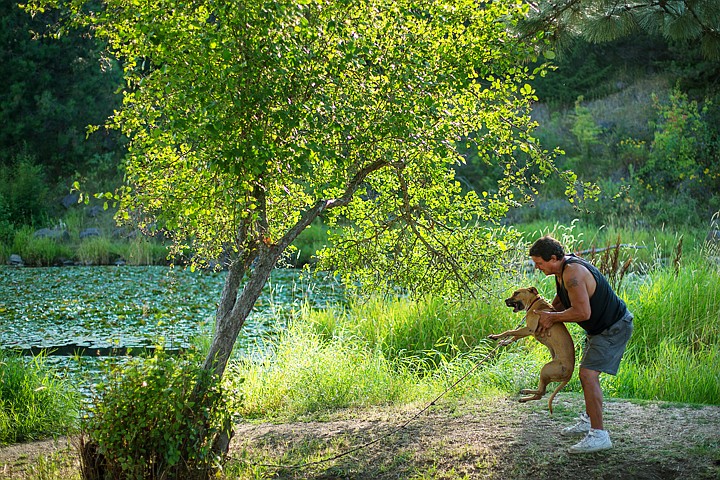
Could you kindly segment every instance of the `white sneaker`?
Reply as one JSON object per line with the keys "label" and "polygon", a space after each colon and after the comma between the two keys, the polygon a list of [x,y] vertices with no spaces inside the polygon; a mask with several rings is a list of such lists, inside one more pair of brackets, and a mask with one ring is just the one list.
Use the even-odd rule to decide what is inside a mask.
{"label": "white sneaker", "polygon": [[590,429],[586,436],[578,443],[569,448],[569,453],[573,454],[578,453],[589,453],[608,449],[612,448],[612,443],[610,439],[609,434],[606,430],[602,430]]}
{"label": "white sneaker", "polygon": [[561,435],[565,436],[569,436],[582,434],[586,434],[590,431],[591,427],[590,419],[586,412],[582,412],[579,416],[578,422],[574,425],[565,428],[561,430]]}

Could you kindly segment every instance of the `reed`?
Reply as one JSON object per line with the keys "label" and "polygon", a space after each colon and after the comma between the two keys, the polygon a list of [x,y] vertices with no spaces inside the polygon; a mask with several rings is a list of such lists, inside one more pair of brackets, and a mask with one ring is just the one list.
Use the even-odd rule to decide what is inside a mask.
{"label": "reed", "polygon": [[27,266],[42,267],[51,266],[62,263],[62,261],[72,258],[73,252],[69,246],[57,241],[52,238],[35,237],[31,229],[26,227],[19,230],[16,234],[14,239],[11,253],[16,253],[20,255]]}
{"label": "reed", "polygon": [[629,307],[636,317],[635,326],[631,345],[643,346],[636,351],[638,361],[651,360],[653,349],[669,337],[689,346],[696,351],[700,351],[709,346],[720,345],[720,273],[718,269],[698,261],[680,267],[676,276],[674,267],[669,267],[655,273],[645,281],[638,284],[627,293]]}
{"label": "reed", "polygon": [[128,265],[160,265],[168,263],[168,251],[165,246],[153,240],[142,237],[138,237],[118,246],[117,251],[120,257],[124,259]]}
{"label": "reed", "polygon": [[341,334],[353,336],[370,347],[379,349],[389,358],[424,358],[420,363],[432,368],[438,363],[432,359],[450,359],[461,353],[470,351],[497,327],[497,319],[506,316],[505,307],[500,298],[471,301],[458,301],[435,297],[414,301],[404,297],[392,299],[373,298],[365,301],[354,300],[347,309],[337,311],[332,315],[306,311],[303,320],[313,326],[317,332],[330,336]]}
{"label": "reed", "polygon": [[594,225],[580,220],[576,220],[567,225],[557,223],[537,222],[517,226],[525,242],[529,244],[541,236],[548,234],[558,239],[572,252],[586,252],[583,254],[600,261],[600,256],[592,253],[600,249],[615,246],[618,242],[623,245],[619,251],[620,255],[618,260],[621,265],[629,259],[633,259],[629,269],[645,273],[669,265],[676,256],[678,244],[682,237],[684,251],[696,252],[703,248],[707,230],[703,229],[685,230],[681,232],[668,228],[650,229],[629,225]]}
{"label": "reed", "polygon": [[612,395],[618,397],[700,404],[717,404],[720,393],[720,345],[708,345],[698,349],[684,343],[682,338],[667,338],[652,347],[651,351],[643,355],[645,359],[640,361],[635,357],[636,353],[631,349],[627,360],[616,378],[609,381],[607,387]]}
{"label": "reed", "polygon": [[114,252],[118,249],[108,237],[96,237],[82,241],[75,251],[76,257],[81,264],[86,265],[108,265],[118,258],[118,255]]}

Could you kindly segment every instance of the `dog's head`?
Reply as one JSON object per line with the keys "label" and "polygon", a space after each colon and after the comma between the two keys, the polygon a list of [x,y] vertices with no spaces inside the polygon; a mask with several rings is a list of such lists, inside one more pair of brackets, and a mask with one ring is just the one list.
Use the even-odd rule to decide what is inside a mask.
{"label": "dog's head", "polygon": [[505,300],[506,305],[513,308],[513,312],[524,310],[535,300],[539,293],[535,287],[531,287],[527,288],[522,288],[515,291],[511,297]]}

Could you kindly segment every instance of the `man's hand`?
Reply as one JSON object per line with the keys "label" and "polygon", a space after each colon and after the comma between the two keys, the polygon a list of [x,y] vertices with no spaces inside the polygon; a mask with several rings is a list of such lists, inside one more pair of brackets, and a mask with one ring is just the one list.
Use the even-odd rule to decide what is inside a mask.
{"label": "man's hand", "polygon": [[544,311],[540,311],[535,313],[537,313],[539,317],[536,332],[539,336],[545,336],[548,329],[554,324],[553,317],[554,316],[552,312]]}

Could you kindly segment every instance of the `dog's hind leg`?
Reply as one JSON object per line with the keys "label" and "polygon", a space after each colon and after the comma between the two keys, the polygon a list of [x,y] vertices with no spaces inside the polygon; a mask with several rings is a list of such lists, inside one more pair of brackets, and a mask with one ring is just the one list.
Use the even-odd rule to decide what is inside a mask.
{"label": "dog's hind leg", "polygon": [[525,402],[534,400],[538,400],[542,398],[546,392],[546,388],[548,381],[546,377],[541,372],[540,381],[537,389],[522,389],[519,393],[526,395],[531,395],[529,396],[520,398],[519,401],[524,403]]}
{"label": "dog's hind leg", "polygon": [[521,397],[518,401],[522,403],[529,401],[538,400],[542,398],[546,392],[543,390],[534,390],[524,389],[519,392],[522,394],[530,394],[530,396]]}
{"label": "dog's hind leg", "polygon": [[532,395],[530,396],[521,398],[520,401],[524,402],[532,400],[538,400],[545,395],[547,386],[550,383],[563,380],[565,377],[562,372],[564,371],[562,364],[556,360],[552,360],[541,368],[539,384],[537,389],[524,389],[519,392],[522,394]]}

